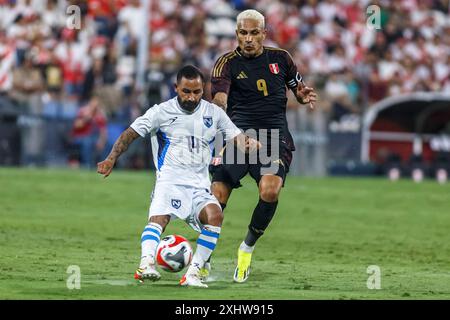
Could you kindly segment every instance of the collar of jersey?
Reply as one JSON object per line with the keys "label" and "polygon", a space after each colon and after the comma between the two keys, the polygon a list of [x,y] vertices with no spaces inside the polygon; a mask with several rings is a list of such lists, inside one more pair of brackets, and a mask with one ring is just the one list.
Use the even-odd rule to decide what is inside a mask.
{"label": "collar of jersey", "polygon": [[240,47],[238,46],[235,50],[236,54],[242,58],[243,58],[247,60],[252,60],[257,59],[263,56],[266,51],[267,51],[265,46],[263,46],[263,51],[259,56],[251,58],[248,58],[243,55],[242,54]]}

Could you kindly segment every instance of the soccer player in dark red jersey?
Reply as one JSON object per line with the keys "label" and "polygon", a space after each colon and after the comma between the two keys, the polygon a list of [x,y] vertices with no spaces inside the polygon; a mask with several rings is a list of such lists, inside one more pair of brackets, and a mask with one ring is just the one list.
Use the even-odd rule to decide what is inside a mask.
{"label": "soccer player in dark red jersey", "polygon": [[245,10],[237,16],[237,30],[238,48],[221,56],[216,62],[212,72],[212,95],[214,103],[225,109],[237,127],[245,131],[248,135],[255,134],[263,146],[256,159],[251,159],[248,155],[239,158],[237,149],[230,150],[225,147],[221,153],[221,163],[213,167],[212,191],[224,209],[233,189],[241,186],[240,180],[249,172],[259,187],[259,201],[254,211],[248,228],[248,232],[238,251],[238,261],[234,276],[235,282],[245,282],[249,276],[252,253],[256,242],[263,234],[273,217],[278,203],[278,198],[286,177],[295,147],[287,126],[286,113],[286,88],[291,89],[300,104],[307,104],[313,109],[317,96],[313,89],[305,85],[290,54],[282,49],[262,46],[266,35],[264,16],[255,10]]}

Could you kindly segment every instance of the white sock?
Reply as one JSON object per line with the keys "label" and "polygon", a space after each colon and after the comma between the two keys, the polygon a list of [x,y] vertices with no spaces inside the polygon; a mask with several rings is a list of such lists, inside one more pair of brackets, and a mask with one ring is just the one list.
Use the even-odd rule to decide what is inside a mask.
{"label": "white sock", "polygon": [[215,226],[209,225],[205,225],[201,232],[198,238],[197,243],[197,248],[192,260],[191,264],[188,269],[187,273],[197,273],[204,265],[211,255],[216,246],[221,230],[221,228]]}
{"label": "white sock", "polygon": [[240,246],[239,249],[243,251],[248,253],[252,253],[255,247],[256,246],[249,246],[243,241]]}
{"label": "white sock", "polygon": [[140,268],[144,268],[150,264],[154,264],[155,262],[156,250],[159,243],[162,231],[162,227],[156,223],[149,223],[145,228],[142,234],[141,241],[141,257]]}

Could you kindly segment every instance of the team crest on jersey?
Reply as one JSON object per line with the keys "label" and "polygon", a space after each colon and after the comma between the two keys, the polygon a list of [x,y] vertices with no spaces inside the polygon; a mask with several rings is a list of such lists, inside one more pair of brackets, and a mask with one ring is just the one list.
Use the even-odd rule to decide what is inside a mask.
{"label": "team crest on jersey", "polygon": [[279,69],[278,63],[271,63],[273,64],[269,64],[269,68],[271,72],[271,73],[276,74],[278,74],[280,70]]}
{"label": "team crest on jersey", "polygon": [[211,116],[204,116],[203,119],[203,121],[206,127],[209,128],[212,126],[213,122],[213,120]]}
{"label": "team crest on jersey", "polygon": [[172,206],[176,209],[179,209],[181,206],[181,200],[176,199],[172,199],[171,202]]}

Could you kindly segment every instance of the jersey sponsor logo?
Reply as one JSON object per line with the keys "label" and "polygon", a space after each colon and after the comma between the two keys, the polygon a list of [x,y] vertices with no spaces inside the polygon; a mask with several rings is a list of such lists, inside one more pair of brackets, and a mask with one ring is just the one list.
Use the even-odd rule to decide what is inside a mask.
{"label": "jersey sponsor logo", "polygon": [[176,208],[174,209],[179,209],[181,206],[181,200],[176,199],[172,199],[171,202],[172,207]]}
{"label": "jersey sponsor logo", "polygon": [[273,64],[269,64],[269,68],[271,72],[271,73],[276,74],[278,74],[280,70],[279,69],[278,63],[271,63]]}
{"label": "jersey sponsor logo", "polygon": [[167,124],[170,125],[177,120],[177,117],[175,117],[168,120],[171,121]]}
{"label": "jersey sponsor logo", "polygon": [[272,161],[274,164],[281,165],[284,167],[285,166],[283,161],[280,159],[279,159]]}
{"label": "jersey sponsor logo", "polygon": [[212,126],[213,122],[213,120],[211,116],[204,116],[203,119],[203,121],[206,127],[209,128]]}
{"label": "jersey sponsor logo", "polygon": [[237,77],[237,79],[244,79],[248,78],[248,77],[244,71],[241,71]]}

